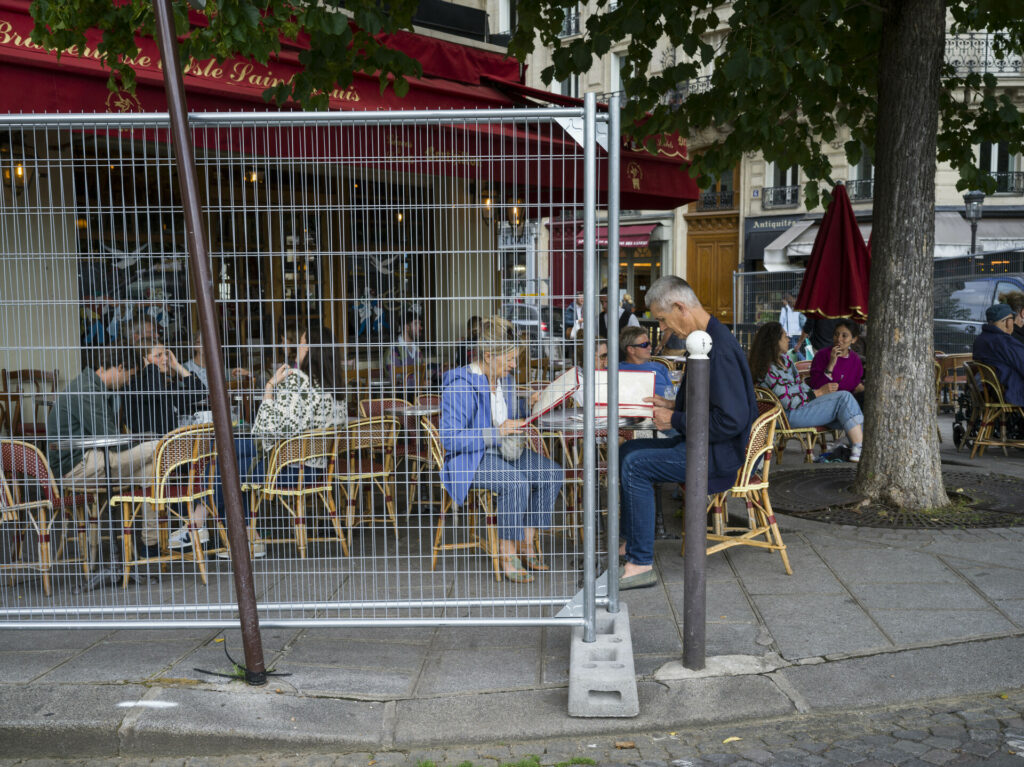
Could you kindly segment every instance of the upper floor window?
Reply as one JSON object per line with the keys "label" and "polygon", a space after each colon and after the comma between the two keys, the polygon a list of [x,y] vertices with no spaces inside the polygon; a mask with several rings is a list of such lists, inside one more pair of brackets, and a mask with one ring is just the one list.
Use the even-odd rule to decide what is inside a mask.
{"label": "upper floor window", "polygon": [[580,98],[580,76],[575,74],[569,76],[564,80],[558,82],[558,91],[561,95],[576,98]]}
{"label": "upper floor window", "polygon": [[622,74],[624,68],[627,64],[627,60],[625,54],[612,53],[610,60],[609,92],[624,91],[623,79]]}
{"label": "upper floor window", "polygon": [[979,145],[979,168],[994,178],[996,182],[996,194],[1024,194],[1024,175],[1021,155],[1010,153],[1006,141],[995,144],[986,142]]}
{"label": "upper floor window", "polygon": [[792,208],[800,206],[799,166],[783,167],[773,162],[768,162],[766,169],[766,180],[767,184],[762,191],[762,208],[766,209],[787,208]]}
{"label": "upper floor window", "polygon": [[854,202],[873,199],[873,162],[866,148],[862,143],[862,154],[859,163],[850,167],[847,188],[850,199]]}
{"label": "upper floor window", "polygon": [[579,34],[581,30],[581,15],[579,3],[575,3],[565,7],[565,17],[562,28],[559,34],[562,37],[566,37]]}
{"label": "upper floor window", "polygon": [[726,210],[736,209],[736,171],[734,170],[716,178],[711,185],[701,191],[696,207],[697,211]]}

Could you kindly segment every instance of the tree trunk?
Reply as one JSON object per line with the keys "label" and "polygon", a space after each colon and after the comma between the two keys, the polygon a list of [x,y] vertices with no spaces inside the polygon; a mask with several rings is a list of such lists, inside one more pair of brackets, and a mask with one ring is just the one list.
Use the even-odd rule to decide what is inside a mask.
{"label": "tree trunk", "polygon": [[872,259],[868,330],[869,392],[865,417],[865,445],[855,488],[871,499],[909,509],[933,508],[949,504],[943,487],[937,434],[933,358],[933,283],[936,146],[940,76],[945,37],[945,5],[943,0],[888,0],[880,50],[872,245]]}

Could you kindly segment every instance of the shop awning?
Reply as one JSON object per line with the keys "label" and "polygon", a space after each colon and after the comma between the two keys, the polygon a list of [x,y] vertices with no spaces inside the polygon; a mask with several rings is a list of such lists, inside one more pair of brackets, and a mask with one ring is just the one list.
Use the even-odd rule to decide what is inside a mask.
{"label": "shop awning", "polygon": [[[620,226],[619,233],[619,246],[625,248],[645,247],[649,244],[652,232],[659,224],[647,224]],[[608,234],[608,227],[602,226],[597,228],[596,241],[597,247],[607,247],[609,243]],[[577,235],[577,244],[581,246],[584,244],[584,232],[582,228]]]}

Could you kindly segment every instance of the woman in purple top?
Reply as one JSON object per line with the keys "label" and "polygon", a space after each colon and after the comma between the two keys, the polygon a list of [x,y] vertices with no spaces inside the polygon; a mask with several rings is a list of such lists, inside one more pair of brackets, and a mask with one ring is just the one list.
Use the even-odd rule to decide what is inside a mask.
{"label": "woman in purple top", "polygon": [[773,391],[786,412],[790,425],[794,428],[823,426],[846,431],[851,445],[850,461],[860,461],[863,432],[863,417],[860,407],[850,392],[838,390],[836,382],[827,382],[814,390],[802,380],[788,353],[789,339],[780,323],[770,322],[760,327],[750,345],[749,364],[755,385],[764,387]]}
{"label": "woman in purple top", "polygon": [[813,388],[819,388],[829,383],[837,383],[839,391],[849,391],[857,397],[858,403],[862,401],[864,371],[862,362],[858,354],[851,349],[859,334],[859,329],[855,322],[845,319],[841,319],[836,322],[833,338],[833,346],[821,350],[816,353],[811,366],[808,383]]}

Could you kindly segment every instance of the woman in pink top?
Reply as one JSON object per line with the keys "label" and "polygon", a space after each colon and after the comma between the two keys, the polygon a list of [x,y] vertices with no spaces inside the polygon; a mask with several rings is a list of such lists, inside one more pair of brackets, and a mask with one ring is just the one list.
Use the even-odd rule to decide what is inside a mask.
{"label": "woman in pink top", "polygon": [[813,360],[810,371],[808,383],[813,388],[818,388],[829,383],[836,383],[840,391],[848,391],[857,396],[858,401],[862,401],[864,369],[860,357],[851,348],[860,332],[855,322],[845,319],[839,319],[836,324],[833,337],[833,346],[818,351]]}

